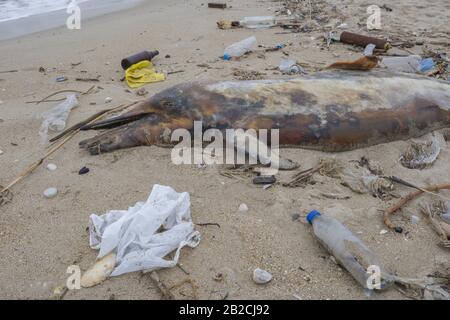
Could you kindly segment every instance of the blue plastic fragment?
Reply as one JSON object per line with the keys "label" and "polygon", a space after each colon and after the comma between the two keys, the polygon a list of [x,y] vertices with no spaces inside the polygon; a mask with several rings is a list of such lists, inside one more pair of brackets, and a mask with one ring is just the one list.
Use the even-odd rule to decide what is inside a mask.
{"label": "blue plastic fragment", "polygon": [[435,64],[432,58],[427,58],[422,60],[419,67],[419,71],[423,73],[433,69],[435,66]]}

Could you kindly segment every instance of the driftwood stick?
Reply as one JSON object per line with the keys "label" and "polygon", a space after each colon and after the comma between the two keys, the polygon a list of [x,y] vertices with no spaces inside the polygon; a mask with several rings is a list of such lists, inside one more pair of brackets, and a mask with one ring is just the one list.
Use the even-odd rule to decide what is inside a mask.
{"label": "driftwood stick", "polygon": [[[412,200],[424,193],[422,190],[418,190],[408,194],[400,199],[396,204],[389,208],[384,211],[384,221],[385,225],[391,229],[397,229],[390,219],[390,216],[400,209],[403,206]],[[436,192],[440,190],[446,189],[450,189],[450,182],[445,184],[441,184],[428,186],[420,189],[430,192]]]}

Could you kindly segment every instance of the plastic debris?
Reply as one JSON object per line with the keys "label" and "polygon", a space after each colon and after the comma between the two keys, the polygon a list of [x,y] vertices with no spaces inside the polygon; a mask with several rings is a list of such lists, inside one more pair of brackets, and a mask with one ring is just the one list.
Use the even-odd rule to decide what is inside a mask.
{"label": "plastic debris", "polygon": [[52,187],[47,189],[46,189],[43,194],[45,198],[49,199],[53,198],[58,194],[58,190],[56,188]]}
{"label": "plastic debris", "polygon": [[56,164],[50,163],[47,165],[47,169],[50,171],[55,171],[57,168],[57,166],[55,165]]}
{"label": "plastic debris", "polygon": [[109,103],[113,101],[114,100],[110,97],[106,97],[105,99],[105,103]]}
{"label": "plastic debris", "polygon": [[243,20],[239,21],[239,25],[246,28],[251,29],[269,28],[277,25],[276,17],[272,16],[254,16],[252,17],[245,17]]}
{"label": "plastic debris", "polygon": [[265,284],[271,281],[272,279],[272,275],[268,272],[259,268],[256,268],[253,273],[253,279],[255,283],[260,284]]}
{"label": "plastic debris", "polygon": [[374,52],[374,50],[376,47],[376,45],[371,43],[372,44],[368,44],[365,48],[365,49],[363,53],[366,56],[372,56]]}
{"label": "plastic debris", "polygon": [[63,82],[68,80],[67,77],[63,76],[58,77],[56,78],[56,82]]}
{"label": "plastic debris", "polygon": [[431,70],[435,67],[435,64],[432,58],[426,58],[421,61],[419,66],[418,69],[419,72],[424,73]]}
{"label": "plastic debris", "polygon": [[62,131],[66,126],[66,122],[71,110],[77,106],[78,106],[78,101],[76,95],[72,94],[67,96],[65,101],[64,101],[49,111],[45,112],[42,117],[43,121],[39,131],[39,134],[44,141],[46,141],[48,134],[48,130],[57,131]]}
{"label": "plastic debris", "polygon": [[252,36],[241,41],[233,44],[227,47],[224,51],[223,59],[226,60],[230,60],[233,58],[241,57],[241,56],[250,51],[255,46],[257,42],[256,37]]}
{"label": "plastic debris", "polygon": [[[314,234],[322,245],[334,256],[338,263],[348,271],[362,287],[372,290],[375,289],[384,289],[392,283],[391,275],[385,271],[381,263],[373,252],[358,238],[348,229],[336,219],[326,216],[321,215],[318,211],[314,210],[307,215],[307,221],[313,226]],[[381,272],[380,279],[380,283],[369,287],[367,282],[370,275],[367,270],[372,266],[377,266]]]}
{"label": "plastic debris", "polygon": [[161,73],[157,73],[154,68],[152,62],[148,60],[144,60],[133,65],[128,68],[125,73],[125,78],[129,87],[132,88],[138,88],[146,84],[151,83],[160,82],[165,80],[165,75]]}
{"label": "plastic debris", "polygon": [[[194,229],[190,213],[190,198],[188,192],[178,193],[168,186],[154,185],[151,194],[146,202],[139,202],[127,210],[112,210],[101,216],[94,214],[90,216],[89,230],[90,234],[90,247],[99,250],[98,260],[112,253],[116,254],[115,261],[115,267],[109,276],[117,276],[128,272],[141,271],[150,272],[157,269],[174,267],[178,262],[181,250],[184,246],[195,247],[200,243],[200,233]],[[173,260],[165,260],[164,257],[176,249]],[[105,272],[110,270],[105,268]]]}
{"label": "plastic debris", "polygon": [[381,60],[381,65],[385,67],[390,70],[398,72],[416,73],[419,71],[421,60],[422,62],[422,57],[418,55],[411,55],[404,57],[386,57]]}
{"label": "plastic debris", "polygon": [[280,64],[279,66],[279,70],[284,74],[299,74],[301,73],[306,74],[306,71],[293,60],[291,59],[282,59]]}

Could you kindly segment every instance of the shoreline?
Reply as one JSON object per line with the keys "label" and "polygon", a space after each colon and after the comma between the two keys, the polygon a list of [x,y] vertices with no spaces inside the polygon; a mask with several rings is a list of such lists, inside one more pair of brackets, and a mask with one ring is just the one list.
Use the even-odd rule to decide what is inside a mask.
{"label": "shoreline", "polygon": [[[0,22],[0,42],[6,40],[12,40],[21,37],[53,29],[64,27],[69,16],[66,12],[66,9],[60,9],[52,11]],[[81,12],[81,24],[87,21],[100,16],[120,11],[125,11],[145,4],[145,0],[115,0],[112,4],[110,0],[102,0],[98,2],[87,1],[79,4]]]}

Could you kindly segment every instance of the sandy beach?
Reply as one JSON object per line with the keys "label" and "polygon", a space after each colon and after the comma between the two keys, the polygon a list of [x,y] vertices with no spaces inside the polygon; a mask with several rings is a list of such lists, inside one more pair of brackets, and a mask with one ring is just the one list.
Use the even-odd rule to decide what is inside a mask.
{"label": "sandy beach", "polygon": [[[439,237],[417,208],[417,200],[395,215],[394,220],[403,225],[405,233],[383,232],[382,211],[398,199],[384,201],[367,194],[355,194],[335,179],[317,175],[315,184],[300,188],[287,188],[277,184],[266,190],[252,184],[251,179],[230,179],[219,174],[220,166],[175,165],[171,162],[170,149],[153,146],[132,148],[94,156],[79,148],[78,143],[98,133],[83,130],[48,159],[28,177],[12,188],[12,201],[0,207],[0,299],[55,299],[54,289],[66,283],[68,266],[76,264],[84,271],[96,260],[97,252],[89,247],[87,227],[90,213],[102,214],[113,209],[124,209],[146,199],[154,184],[168,185],[180,192],[190,192],[193,221],[197,223],[216,223],[221,226],[196,226],[203,236],[199,247],[183,249],[180,260],[183,270],[179,267],[158,271],[161,278],[169,287],[187,279],[191,280],[172,291],[178,299],[369,299],[366,294],[348,273],[334,262],[330,255],[314,238],[310,226],[292,218],[315,209],[337,218],[366,243],[394,273],[409,277],[420,277],[432,272],[438,262],[449,261],[450,251],[437,245]],[[235,70],[258,71],[264,79],[289,78],[276,70],[282,58],[288,57],[298,61],[311,73],[336,61],[357,59],[363,49],[335,42],[328,49],[323,38],[327,25],[346,24],[346,30],[366,33],[367,6],[374,4],[381,6],[386,2],[378,0],[364,1],[352,0],[323,2],[323,15],[335,16],[310,32],[293,33],[280,28],[257,30],[242,29],[220,30],[215,24],[220,19],[238,20],[246,16],[273,15],[281,8],[281,1],[229,0],[227,9],[209,9],[203,0],[151,0],[131,8],[82,20],[81,31],[60,27],[0,42],[0,151],[0,185],[5,186],[46,151],[38,134],[42,114],[58,103],[34,103],[56,91],[70,89],[84,92],[95,85],[94,93],[80,97],[80,105],[70,113],[68,127],[102,110],[144,99],[120,80],[125,75],[120,65],[121,59],[142,50],[159,50],[160,54],[153,60],[156,70],[167,75],[166,81],[146,85],[147,96],[179,83],[197,80],[236,80]],[[450,43],[450,3],[445,0],[435,0],[432,5],[416,0],[402,0],[387,4],[392,11],[382,10],[382,28],[369,34],[388,37],[394,41],[409,41],[414,44],[407,48],[394,47],[398,54],[423,54],[425,49],[448,54]],[[299,149],[282,149],[282,155],[301,164],[301,170],[313,167],[322,158],[334,156],[346,162],[364,157],[380,162],[387,175],[397,175],[420,186],[448,182],[450,175],[450,149],[447,141],[435,163],[425,170],[411,170],[402,166],[398,159],[410,142],[398,141],[336,154]],[[161,299],[161,294],[146,274],[136,272],[112,278],[93,288],[68,291],[63,299]],[[225,46],[255,34],[259,45],[270,47],[282,43],[287,45],[280,51],[251,54],[237,61],[225,61],[221,58]],[[265,286],[254,284],[251,274],[255,268],[265,269],[273,275],[273,280]],[[398,290],[392,289],[375,295],[370,299],[406,299]],[[54,199],[43,198],[43,191],[55,186],[60,192]],[[321,197],[323,192],[348,195],[349,199],[337,200]],[[280,172],[276,179],[286,181],[294,172]],[[397,184],[396,193],[406,195],[411,189]],[[90,167],[89,175],[79,175],[78,171],[83,166]],[[75,78],[98,78],[99,82],[81,82]],[[46,169],[48,163],[56,163],[58,170],[51,172]],[[237,212],[242,202],[250,209],[245,213]],[[411,223],[411,214],[422,218],[418,224]],[[433,197],[426,195],[420,199],[431,201]],[[63,75],[68,81],[56,82]],[[441,193],[450,198],[450,190]],[[218,281],[217,274],[223,274],[223,280]],[[429,139],[427,135],[417,141]]]}

